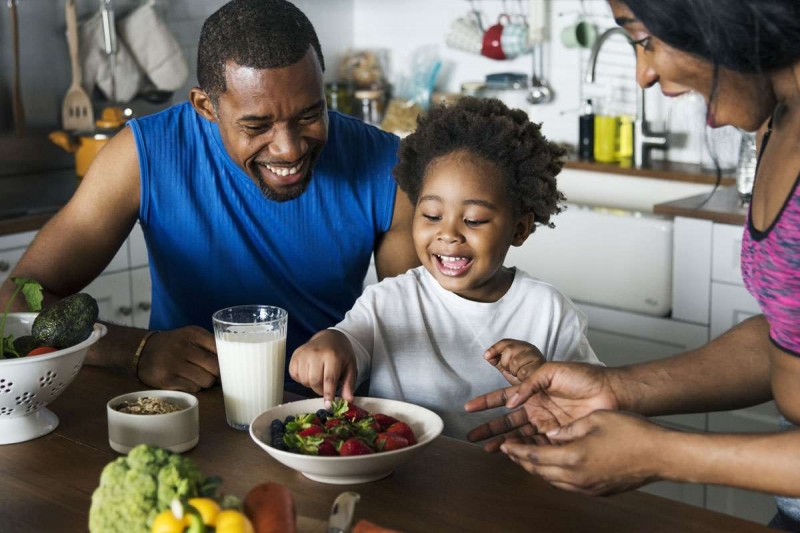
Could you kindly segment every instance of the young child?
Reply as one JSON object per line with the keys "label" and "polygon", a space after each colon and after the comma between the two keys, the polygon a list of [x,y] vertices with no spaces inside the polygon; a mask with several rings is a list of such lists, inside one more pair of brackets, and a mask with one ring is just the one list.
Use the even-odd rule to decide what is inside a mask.
{"label": "young child", "polygon": [[554,179],[563,166],[564,150],[547,141],[523,111],[510,109],[496,99],[463,98],[451,107],[434,107],[419,123],[417,130],[402,141],[393,176],[415,206],[412,238],[422,266],[368,287],[340,324],[320,332],[293,353],[289,368],[292,378],[322,394],[328,404],[341,384],[343,397],[350,400],[357,385],[370,378],[369,395],[397,399],[430,408],[444,418],[444,434],[464,440],[469,430],[498,416],[495,412],[465,413],[464,402],[478,395],[519,381],[492,368],[503,358],[521,379],[546,360],[599,363],[586,338],[586,317],[554,287],[519,270],[502,266],[509,247],[522,245],[537,225],[549,225],[563,198]]}

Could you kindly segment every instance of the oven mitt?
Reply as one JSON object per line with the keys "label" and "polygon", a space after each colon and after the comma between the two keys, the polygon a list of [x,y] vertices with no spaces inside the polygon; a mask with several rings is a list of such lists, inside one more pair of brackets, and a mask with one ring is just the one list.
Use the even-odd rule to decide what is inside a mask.
{"label": "oven mitt", "polygon": [[109,57],[105,52],[102,18],[101,13],[97,11],[94,15],[79,24],[79,54],[82,67],[83,86],[91,92],[96,84],[106,98],[113,103],[126,103],[132,100],[138,92],[143,80],[142,73],[124,42],[118,38],[114,81],[116,94],[112,95],[112,82],[110,61]]}
{"label": "oven mitt", "polygon": [[119,39],[126,43],[136,62],[158,91],[174,91],[183,87],[189,76],[189,67],[179,44],[157,13],[151,0],[137,8],[117,23]]}

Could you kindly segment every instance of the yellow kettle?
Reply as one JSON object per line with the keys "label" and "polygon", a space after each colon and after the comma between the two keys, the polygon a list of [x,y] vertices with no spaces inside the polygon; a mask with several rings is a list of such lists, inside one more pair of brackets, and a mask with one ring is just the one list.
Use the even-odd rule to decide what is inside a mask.
{"label": "yellow kettle", "polygon": [[100,150],[122,127],[126,120],[125,112],[120,108],[111,106],[103,109],[101,117],[95,123],[96,129],[91,131],[79,131],[75,132],[57,131],[50,133],[48,137],[54,143],[70,153],[75,153],[75,168],[77,176],[81,178],[85,175],[93,159]]}

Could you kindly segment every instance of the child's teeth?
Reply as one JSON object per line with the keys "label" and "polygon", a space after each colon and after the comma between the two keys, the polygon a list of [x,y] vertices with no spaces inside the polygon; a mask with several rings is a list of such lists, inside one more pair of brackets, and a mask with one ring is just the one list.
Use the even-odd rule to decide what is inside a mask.
{"label": "child's teeth", "polygon": [[462,257],[439,256],[442,261],[445,262],[450,262],[455,261],[466,260],[466,258]]}

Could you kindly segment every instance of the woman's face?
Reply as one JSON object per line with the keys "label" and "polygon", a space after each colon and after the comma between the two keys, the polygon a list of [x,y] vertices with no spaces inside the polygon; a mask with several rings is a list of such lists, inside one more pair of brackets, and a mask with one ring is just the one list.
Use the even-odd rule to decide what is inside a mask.
{"label": "woman's face", "polygon": [[608,0],[616,21],[629,35],[634,43],[637,57],[637,82],[645,89],[658,83],[666,97],[675,97],[693,90],[704,96],[707,102],[711,102],[707,122],[713,127],[732,125],[750,131],[758,129],[770,116],[777,103],[768,77],[763,75],[745,74],[720,68],[717,89],[711,98],[715,66],[711,62],[671,47],[652,34],[635,16],[625,3],[620,0]]}

